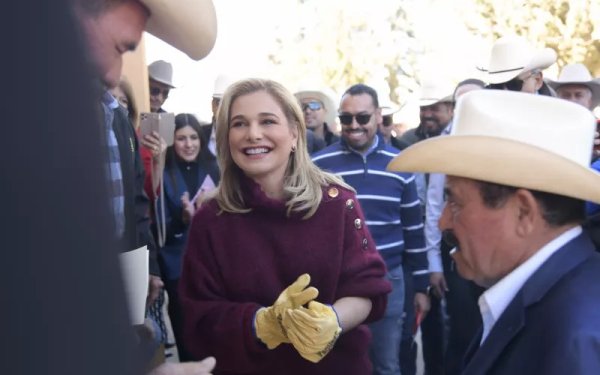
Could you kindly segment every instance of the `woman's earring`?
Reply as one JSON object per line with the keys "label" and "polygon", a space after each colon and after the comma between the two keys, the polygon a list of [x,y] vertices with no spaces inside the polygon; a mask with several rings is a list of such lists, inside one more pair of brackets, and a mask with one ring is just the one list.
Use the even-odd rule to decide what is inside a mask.
{"label": "woman's earring", "polygon": [[296,151],[296,147],[294,144],[291,149],[291,153],[295,153]]}

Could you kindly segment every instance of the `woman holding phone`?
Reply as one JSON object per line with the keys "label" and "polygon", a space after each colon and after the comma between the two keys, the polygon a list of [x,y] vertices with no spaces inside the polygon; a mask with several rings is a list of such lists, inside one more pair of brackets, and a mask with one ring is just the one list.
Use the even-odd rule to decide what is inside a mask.
{"label": "woman holding phone", "polygon": [[[193,115],[184,113],[175,116],[175,129],[173,145],[167,148],[166,154],[165,167],[163,174],[164,193],[160,196],[156,207],[158,220],[157,227],[163,226],[165,230],[164,244],[159,250],[159,263],[164,284],[169,297],[169,304],[168,309],[174,332],[180,360],[185,361],[191,360],[182,344],[181,333],[181,312],[177,289],[181,271],[181,264],[190,221],[200,200],[202,194],[207,193],[217,185],[219,180],[219,171],[215,160],[205,160],[202,156],[201,149],[206,143],[202,141],[202,133],[199,122]],[[164,208],[164,220],[162,213]]]}

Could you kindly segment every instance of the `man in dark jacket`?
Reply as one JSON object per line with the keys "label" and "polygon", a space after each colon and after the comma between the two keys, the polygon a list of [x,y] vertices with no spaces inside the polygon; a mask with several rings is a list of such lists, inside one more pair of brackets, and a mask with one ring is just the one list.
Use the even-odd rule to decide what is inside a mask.
{"label": "man in dark jacket", "polygon": [[399,146],[403,149],[422,140],[440,135],[443,129],[450,123],[453,113],[453,102],[452,89],[433,81],[422,84],[419,102],[420,110],[420,123],[418,127],[405,131],[399,139]]}
{"label": "man in dark jacket", "polygon": [[[591,146],[595,120],[588,110],[564,101],[542,96],[495,90],[478,90],[462,95],[456,111],[452,134],[424,141],[417,147],[408,148],[390,163],[389,170],[416,171],[447,174],[445,190],[446,204],[439,221],[440,229],[455,248],[451,253],[460,275],[487,289],[478,300],[483,324],[478,334],[471,342],[461,374],[503,374],[524,375],[595,374],[600,373],[600,316],[599,312],[600,285],[597,281],[600,270],[600,257],[581,225],[584,218],[584,200],[600,203],[600,176],[589,168]],[[500,167],[497,155],[502,155]],[[578,148],[563,146],[577,144]]]}
{"label": "man in dark jacket", "polygon": [[[216,35],[216,22],[214,8],[210,0],[184,1],[170,1],[167,5],[153,0],[72,0],[76,17],[82,29],[89,54],[89,60],[102,86],[106,90],[116,85],[120,78],[123,53],[135,49],[140,40],[144,29],[187,53],[192,58],[200,59],[211,51]],[[109,177],[111,197],[110,201],[114,220],[114,233],[119,246],[119,251],[124,252],[147,246],[152,250],[154,245],[149,229],[149,201],[143,190],[144,171],[140,158],[137,140],[133,127],[126,114],[109,92],[105,91],[101,100],[101,106],[103,117],[103,130],[107,147],[108,162],[106,168]],[[159,278],[156,260],[150,262],[150,271],[151,275],[149,297],[150,301],[155,298],[162,283]]]}

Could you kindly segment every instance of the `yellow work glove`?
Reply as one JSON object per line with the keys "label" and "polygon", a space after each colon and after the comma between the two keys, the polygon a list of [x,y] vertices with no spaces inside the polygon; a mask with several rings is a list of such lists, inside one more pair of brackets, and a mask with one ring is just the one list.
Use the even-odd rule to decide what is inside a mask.
{"label": "yellow work glove", "polygon": [[315,301],[309,303],[308,308],[301,307],[297,309],[288,309],[283,318],[283,323],[290,341],[301,356],[306,359],[314,363],[318,362],[330,352],[342,331],[335,311],[332,306],[322,304]]}
{"label": "yellow work glove", "polygon": [[282,343],[289,343],[287,336],[282,324],[283,315],[286,310],[298,308],[315,299],[318,295],[318,290],[313,287],[307,287],[310,283],[310,276],[307,274],[303,274],[292,284],[283,291],[272,306],[259,309],[255,315],[254,325],[256,331],[256,335],[269,349],[273,349]]}

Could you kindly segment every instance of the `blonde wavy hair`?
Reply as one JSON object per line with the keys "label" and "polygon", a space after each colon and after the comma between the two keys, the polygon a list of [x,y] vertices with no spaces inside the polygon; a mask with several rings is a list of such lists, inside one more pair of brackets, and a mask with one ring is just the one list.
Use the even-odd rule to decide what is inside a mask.
{"label": "blonde wavy hair", "polygon": [[334,184],[342,186],[350,190],[355,191],[339,177],[321,170],[313,163],[308,153],[306,141],[306,127],[302,111],[295,97],[281,84],[272,80],[260,79],[244,79],[233,84],[225,91],[218,110],[216,124],[216,145],[221,178],[220,183],[213,196],[222,211],[234,213],[246,213],[251,210],[245,205],[239,179],[244,173],[235,163],[231,155],[229,144],[230,111],[233,103],[239,97],[261,91],[266,92],[279,104],[289,123],[292,131],[296,130],[298,135],[296,151],[291,153],[285,173],[283,191],[284,191],[288,217],[293,212],[304,213],[303,219],[308,219],[317,211],[322,199],[322,187]]}

